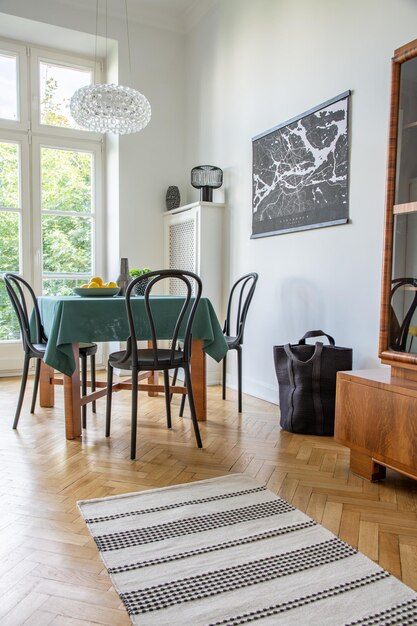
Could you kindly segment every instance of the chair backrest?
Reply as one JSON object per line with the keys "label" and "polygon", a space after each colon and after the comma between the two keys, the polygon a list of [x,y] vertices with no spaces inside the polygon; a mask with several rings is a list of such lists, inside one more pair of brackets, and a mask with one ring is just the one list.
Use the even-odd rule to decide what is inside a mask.
{"label": "chair backrest", "polygon": [[233,286],[230,293],[228,302],[227,313],[223,332],[228,336],[236,337],[238,342],[242,344],[246,319],[250,304],[252,300],[258,278],[258,274],[254,272],[245,275],[238,279]]}
{"label": "chair backrest", "polygon": [[[29,311],[32,307],[34,314],[36,343],[40,344],[47,340],[46,338],[42,324],[36,296],[30,284],[17,274],[5,273],[3,277],[8,295],[19,322],[24,350],[27,353],[31,352],[35,354],[38,352],[34,346],[31,339]],[[30,309],[25,294],[25,293],[26,291],[29,295]]]}
{"label": "chair backrest", "polygon": [[[417,307],[417,278],[405,277],[392,280],[391,299],[391,328],[390,347],[400,351],[405,351],[408,335],[409,328],[415,311]],[[393,303],[393,295],[401,288],[407,288],[407,286],[411,287],[414,292],[413,296],[401,323],[398,319],[394,310]]]}
{"label": "chair backrest", "polygon": [[170,361],[174,366],[174,358],[179,339],[183,344],[183,360],[188,362],[191,354],[191,336],[192,326],[198,304],[200,300],[202,291],[202,283],[200,278],[195,274],[189,271],[168,269],[170,270],[159,270],[150,272],[145,275],[138,277],[129,283],[126,293],[126,307],[129,326],[129,336],[125,355],[122,360],[124,361],[130,357],[133,345],[135,347],[138,339],[135,326],[131,300],[136,286],[142,282],[146,285],[144,292],[144,303],[152,341],[153,359],[154,368],[158,368],[158,337],[152,305],[151,293],[154,287],[162,281],[169,281],[174,278],[183,283],[185,292],[181,306],[172,329],[171,337],[165,339],[169,339],[171,343],[170,354]]}

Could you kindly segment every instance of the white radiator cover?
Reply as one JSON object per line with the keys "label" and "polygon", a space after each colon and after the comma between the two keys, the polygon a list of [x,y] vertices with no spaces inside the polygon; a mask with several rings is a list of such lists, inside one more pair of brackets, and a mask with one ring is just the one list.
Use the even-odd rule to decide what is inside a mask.
{"label": "white radiator cover", "polygon": [[[173,210],[164,214],[164,232],[165,266],[170,269],[179,269],[192,271],[201,277],[203,284],[203,297],[209,298],[215,310],[221,324],[223,324],[224,310],[222,299],[224,267],[224,204],[207,202],[196,202]],[[220,383],[220,366],[208,357],[207,368],[207,384],[216,384]],[[182,295],[182,286],[178,281],[172,280],[170,284],[169,293],[173,295]]]}
{"label": "white radiator cover", "polygon": [[[194,216],[184,221],[174,221],[168,225],[169,231],[168,237],[169,245],[169,256],[168,267],[171,269],[179,269],[186,270],[197,273],[196,235],[196,222]],[[169,291],[170,295],[182,295],[185,289],[185,285],[181,281],[171,278]]]}

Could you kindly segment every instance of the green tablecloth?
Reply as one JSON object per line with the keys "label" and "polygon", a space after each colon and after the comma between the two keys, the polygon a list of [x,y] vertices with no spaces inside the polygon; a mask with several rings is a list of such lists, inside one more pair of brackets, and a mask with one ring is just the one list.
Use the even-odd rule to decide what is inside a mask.
{"label": "green tablecloth", "polygon": [[[48,341],[45,357],[45,363],[70,377],[74,373],[75,367],[71,343],[89,342],[125,341],[129,335],[125,301],[124,297],[92,298],[84,298],[77,296],[63,296],[51,297],[43,296],[38,299],[41,316]],[[218,319],[208,298],[202,298],[198,306],[192,329],[193,338],[203,340],[203,348],[206,353],[217,361],[221,360],[227,352],[227,346]],[[174,324],[184,298],[168,296],[156,296],[151,298],[158,339],[170,339]],[[138,339],[149,339],[150,335],[143,298],[132,298]]]}

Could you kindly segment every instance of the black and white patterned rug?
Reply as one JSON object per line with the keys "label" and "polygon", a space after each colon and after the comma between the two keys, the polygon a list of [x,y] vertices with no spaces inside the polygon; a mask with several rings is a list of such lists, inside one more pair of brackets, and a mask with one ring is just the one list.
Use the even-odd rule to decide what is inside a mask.
{"label": "black and white patterned rug", "polygon": [[289,504],[245,475],[237,474],[214,479],[137,493],[78,503],[114,584],[134,624],[164,626],[232,626],[260,622],[262,626],[349,625],[417,625],[417,594],[357,551]]}

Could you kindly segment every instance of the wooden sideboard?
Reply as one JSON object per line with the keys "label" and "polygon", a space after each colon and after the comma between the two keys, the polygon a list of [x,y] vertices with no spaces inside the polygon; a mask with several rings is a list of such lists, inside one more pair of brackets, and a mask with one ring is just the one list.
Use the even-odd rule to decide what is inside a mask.
{"label": "wooden sideboard", "polygon": [[386,368],[371,369],[337,373],[336,413],[335,418],[335,440],[351,449],[350,467],[353,472],[369,480],[378,480],[385,477],[386,467],[393,469],[417,480],[417,380],[413,380],[414,372],[409,371],[410,379],[404,377],[405,371],[400,372],[395,368]]}

